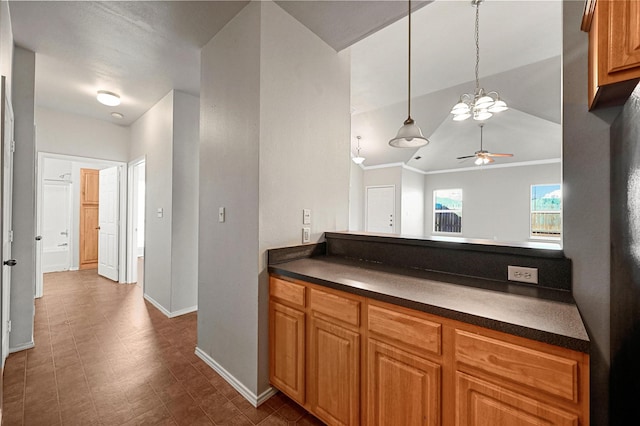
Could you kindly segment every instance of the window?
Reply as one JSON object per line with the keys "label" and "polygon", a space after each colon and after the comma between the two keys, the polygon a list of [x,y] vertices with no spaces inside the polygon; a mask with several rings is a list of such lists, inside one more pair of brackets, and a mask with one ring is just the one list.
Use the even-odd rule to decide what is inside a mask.
{"label": "window", "polygon": [[531,185],[531,221],[530,225],[532,238],[560,238],[562,229],[561,215],[562,205],[561,184],[548,184],[544,185]]}
{"label": "window", "polygon": [[434,232],[461,233],[462,219],[462,189],[444,189],[444,190],[434,190]]}

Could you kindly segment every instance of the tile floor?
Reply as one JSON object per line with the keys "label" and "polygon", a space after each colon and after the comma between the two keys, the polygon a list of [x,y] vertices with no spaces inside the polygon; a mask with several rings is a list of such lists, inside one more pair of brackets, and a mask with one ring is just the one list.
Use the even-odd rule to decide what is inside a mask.
{"label": "tile floor", "polygon": [[97,276],[95,270],[45,274],[44,297],[36,300],[35,330],[35,348],[11,354],[6,361],[3,388],[3,425],[177,425],[322,425],[319,421],[281,394],[277,394],[258,408],[253,407],[223,379],[195,355],[197,317],[195,313],[169,319],[142,298],[141,288],[136,285],[120,285]]}

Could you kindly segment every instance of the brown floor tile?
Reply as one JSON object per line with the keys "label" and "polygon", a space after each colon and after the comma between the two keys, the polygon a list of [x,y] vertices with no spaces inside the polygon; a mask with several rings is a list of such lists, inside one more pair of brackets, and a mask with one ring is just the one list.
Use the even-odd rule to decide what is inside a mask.
{"label": "brown floor tile", "polygon": [[276,394],[259,408],[253,407],[225,380],[195,355],[197,314],[193,313],[169,319],[143,299],[140,286],[117,284],[97,276],[96,271],[85,271],[45,274],[44,296],[35,302],[36,308],[34,334],[35,348],[12,354],[7,359],[3,384],[4,406],[3,426],[26,425],[45,426],[66,425],[203,425],[270,426],[299,424],[311,426],[323,425],[282,394]]}

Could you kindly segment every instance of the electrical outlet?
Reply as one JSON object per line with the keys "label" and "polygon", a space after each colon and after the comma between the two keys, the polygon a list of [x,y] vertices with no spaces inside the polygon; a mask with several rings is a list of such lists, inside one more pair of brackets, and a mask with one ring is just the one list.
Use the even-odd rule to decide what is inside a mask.
{"label": "electrical outlet", "polygon": [[309,243],[310,241],[311,235],[310,228],[308,227],[303,227],[302,230],[302,243]]}
{"label": "electrical outlet", "polygon": [[523,267],[508,265],[508,280],[513,281],[523,282],[533,284],[538,284],[538,269],[536,268]]}

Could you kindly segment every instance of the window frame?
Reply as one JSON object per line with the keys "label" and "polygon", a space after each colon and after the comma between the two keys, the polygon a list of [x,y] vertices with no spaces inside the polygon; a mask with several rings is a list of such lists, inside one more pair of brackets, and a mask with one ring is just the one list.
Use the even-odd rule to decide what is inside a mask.
{"label": "window frame", "polygon": [[[433,234],[442,235],[462,236],[464,228],[463,215],[464,193],[462,188],[441,188],[439,189],[434,189],[433,192],[432,211],[433,215],[432,222],[432,227],[431,227]],[[447,210],[445,211],[436,209],[437,193],[440,191],[458,191],[460,194],[460,208],[458,209]],[[441,214],[446,212],[455,213],[460,217],[460,231],[436,231],[436,218],[439,212]]]}
{"label": "window frame", "polygon": [[[563,202],[562,183],[546,183],[544,184],[531,184],[529,194],[529,238],[532,240],[561,241],[563,236]],[[560,210],[533,210],[533,193],[534,187],[540,187],[542,186],[557,186],[561,192],[560,203]],[[532,219],[534,213],[543,213],[558,214],[560,221],[560,231],[557,236],[551,235],[544,235],[534,234],[533,229],[533,223]]]}

